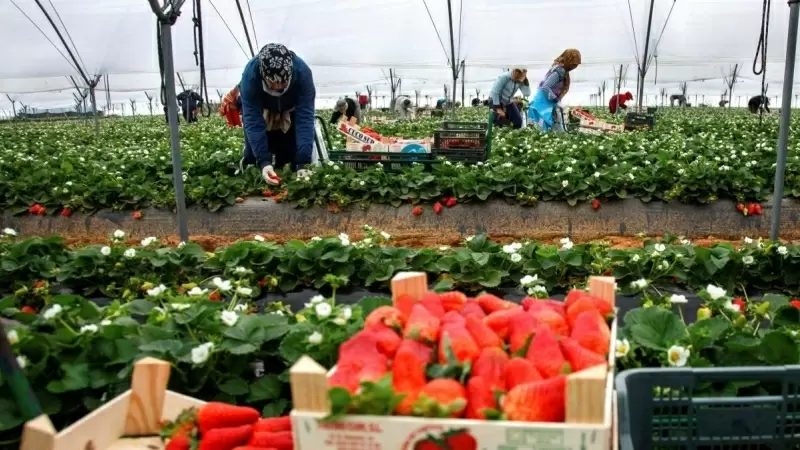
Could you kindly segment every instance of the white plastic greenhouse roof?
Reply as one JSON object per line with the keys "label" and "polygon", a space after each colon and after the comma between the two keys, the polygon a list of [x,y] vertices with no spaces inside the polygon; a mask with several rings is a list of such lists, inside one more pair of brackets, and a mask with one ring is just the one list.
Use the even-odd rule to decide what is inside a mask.
{"label": "white plastic greenhouse roof", "polygon": [[[240,0],[256,49],[269,42],[285,43],[312,67],[320,104],[373,87],[373,97],[389,96],[388,73],[391,67],[402,78],[402,93],[413,96],[417,90],[433,99],[443,96],[443,86],[452,84],[447,0],[248,0]],[[584,62],[573,74],[573,87],[565,101],[571,104],[588,103],[606,81],[606,99],[611,93],[615,68],[627,67],[623,90],[636,91],[637,55],[643,52],[650,0],[452,0],[456,61],[466,60],[465,97],[486,96],[494,79],[506,67],[527,67],[532,81],[536,84],[555,58],[566,47],[580,48]],[[710,96],[706,102],[715,105],[726,88],[723,80],[737,63],[742,70],[733,97],[758,95],[761,82],[752,69],[760,28],[762,1],[751,0],[655,0],[650,50],[658,55],[649,69],[645,91],[654,100],[665,89],[668,94],[678,93],[680,82],[688,82],[688,95]],[[146,0],[40,0],[60,27],[62,20],[89,75],[108,75],[111,103],[126,104],[132,99],[146,109],[145,91],[157,97],[160,85],[154,16]],[[2,0],[0,8],[0,110],[11,110],[7,96],[40,110],[72,106],[74,89],[67,77],[72,75],[84,86],[76,71],[32,23],[36,23],[62,53],[66,51],[34,0]],[[201,0],[209,97],[213,100],[237,83],[250,54],[234,0]],[[767,73],[770,97],[781,94],[789,9],[785,2],[772,2]],[[193,56],[192,1],[187,0],[173,31],[175,67],[187,84],[198,85],[200,75]],[[107,106],[102,82],[97,91],[98,107]],[[252,12],[253,34],[248,7]]]}

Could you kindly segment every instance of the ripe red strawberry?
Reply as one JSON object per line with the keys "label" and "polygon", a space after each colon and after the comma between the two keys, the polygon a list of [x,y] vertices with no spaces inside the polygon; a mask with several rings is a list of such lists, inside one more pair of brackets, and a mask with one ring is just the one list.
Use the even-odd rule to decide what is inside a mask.
{"label": "ripe red strawberry", "polygon": [[259,419],[254,425],[254,432],[270,432],[291,431],[292,427],[291,416],[282,416],[284,417],[265,418]]}
{"label": "ripe red strawberry", "polygon": [[346,341],[340,345],[339,350],[338,360],[340,364],[345,362],[356,361],[360,362],[366,359],[381,361],[385,362],[386,358],[378,347],[378,338],[377,333],[373,333],[368,329],[364,329],[355,334]]}
{"label": "ripe red strawberry", "polygon": [[138,220],[142,219],[143,215],[144,214],[140,211],[135,211],[132,213],[132,217],[134,220]]}
{"label": "ripe red strawberry", "polygon": [[577,316],[573,325],[570,337],[582,346],[602,356],[606,356],[609,350],[610,332],[609,328],[604,319],[595,311],[586,311]]}
{"label": "ripe red strawberry", "polygon": [[742,203],[738,203],[736,206],[736,210],[739,212],[744,212],[745,208],[745,205]]}
{"label": "ripe red strawberry", "polygon": [[271,447],[257,447],[246,445],[244,446],[240,446],[233,449],[234,450],[276,450],[275,448]]}
{"label": "ripe red strawberry", "polygon": [[[219,402],[209,402],[199,409],[197,416],[198,429],[203,437],[210,430],[218,428],[222,428],[237,427],[243,425],[253,425],[260,417],[259,411],[249,407],[237,406]],[[252,433],[252,426],[250,430]]]}
{"label": "ripe red strawberry", "polygon": [[450,361],[447,356],[447,345],[449,344],[450,348],[458,361],[463,363],[467,362],[471,363],[477,359],[480,353],[480,349],[464,325],[449,324],[443,327],[439,344],[439,364],[446,364]]}
{"label": "ripe red strawberry", "polygon": [[277,450],[294,450],[294,443],[293,436],[291,431],[281,431],[279,432],[254,432],[247,445],[259,448],[273,448]]}
{"label": "ripe red strawberry", "polygon": [[506,301],[492,294],[485,293],[480,295],[476,299],[477,303],[482,307],[486,314],[490,314],[497,311],[511,309],[519,307],[515,303]]}
{"label": "ripe red strawberry", "polygon": [[462,310],[465,305],[467,301],[466,295],[460,292],[455,291],[451,292],[441,293],[438,294],[442,305],[446,313],[453,311],[458,312]]}
{"label": "ripe red strawberry", "polygon": [[757,215],[761,215],[762,213],[762,206],[759,204],[754,204],[753,206],[754,214]]}
{"label": "ripe red strawberry", "polygon": [[566,319],[548,307],[542,307],[542,308],[534,311],[530,311],[528,314],[535,318],[538,323],[548,325],[558,336],[565,336],[569,334],[569,328]]}
{"label": "ripe red strawberry", "polygon": [[538,422],[563,422],[565,418],[565,401],[566,379],[563,375],[551,379],[522,384],[509,391],[505,398],[503,405],[503,411],[509,420],[515,421]]}
{"label": "ripe red strawberry", "polygon": [[506,390],[506,367],[509,361],[509,357],[503,349],[495,347],[489,347],[482,350],[473,365],[471,373],[472,377],[481,377],[491,388],[505,392]]}
{"label": "ripe red strawberry", "polygon": [[439,295],[433,292],[426,292],[422,298],[421,304],[432,314],[438,318],[441,319],[445,316],[445,311],[441,301]]}
{"label": "ripe red strawberry", "polygon": [[420,304],[415,304],[412,309],[404,330],[404,337],[410,339],[428,343],[434,343],[438,341],[441,326],[441,322],[439,318],[429,312],[425,307]]}
{"label": "ripe red strawberry", "polygon": [[750,216],[755,214],[755,211],[754,204],[750,203],[746,205],[746,210],[747,214],[746,215]]}
{"label": "ripe red strawberry", "polygon": [[374,352],[376,353],[364,354],[361,359],[348,359],[344,361],[340,359],[336,367],[336,371],[329,377],[329,385],[332,387],[341,387],[353,394],[358,390],[362,382],[378,381],[388,373],[387,359],[380,352]]}
{"label": "ripe red strawberry", "polygon": [[478,446],[476,438],[469,433],[468,429],[462,429],[458,430],[453,430],[448,432],[444,435],[445,443],[449,449],[470,450],[477,450]]}
{"label": "ripe red strawberry", "polygon": [[466,326],[466,320],[462,315],[457,312],[452,311],[446,313],[442,319],[442,326],[444,327],[449,324],[461,326]]}
{"label": "ripe red strawberry", "polygon": [[217,291],[215,290],[209,294],[209,301],[216,302],[218,302],[222,300],[222,298],[221,294]]}
{"label": "ripe red strawberry", "polygon": [[47,282],[44,280],[38,280],[34,282],[32,286],[33,289],[41,289],[47,287]]}
{"label": "ripe red strawberry", "polygon": [[559,346],[557,337],[553,331],[547,326],[541,326],[537,328],[526,355],[526,359],[532,362],[534,366],[543,378],[551,378],[559,375],[568,370],[569,366]]}
{"label": "ripe red strawberry", "polygon": [[419,396],[413,407],[414,414],[423,417],[446,417],[457,418],[462,416],[467,405],[466,392],[464,388],[458,381],[451,379],[434,379],[426,384],[419,393]]}
{"label": "ripe red strawberry", "polygon": [[576,300],[571,303],[567,304],[567,322],[570,327],[574,327],[574,322],[581,313],[588,311],[593,311],[597,313],[602,317],[607,317],[613,313],[613,309],[609,303],[601,299],[586,294],[582,294],[579,296],[575,296]]}
{"label": "ripe red strawberry", "polygon": [[460,310],[461,314],[465,317],[470,317],[468,316],[473,315],[480,319],[486,318],[486,314],[477,302],[472,300],[468,300]]}
{"label": "ripe red strawberry", "polygon": [[457,199],[454,197],[448,197],[445,201],[445,205],[449,208],[450,208],[454,207],[457,203]]}
{"label": "ripe red strawberry", "polygon": [[406,322],[411,314],[412,309],[415,304],[420,303],[409,294],[399,294],[394,300],[394,307],[400,311],[404,322]]}
{"label": "ripe red strawberry", "polygon": [[438,215],[441,214],[442,208],[443,208],[441,204],[442,203],[436,202],[433,206],[434,213]]}
{"label": "ripe red strawberry", "polygon": [[732,304],[736,306],[739,312],[744,312],[746,307],[746,305],[745,301],[741,298],[734,298],[736,299],[732,300]]}
{"label": "ripe red strawberry", "polygon": [[523,350],[528,343],[537,327],[540,325],[532,315],[522,312],[524,313],[515,315],[509,322],[509,352],[514,353]]}
{"label": "ripe red strawberry", "polygon": [[504,340],[509,337],[509,328],[511,319],[518,315],[526,313],[520,308],[513,309],[501,310],[487,315],[483,320],[484,324],[494,331],[497,336]]}
{"label": "ripe red strawberry", "polygon": [[473,314],[468,316],[467,317],[465,326],[477,344],[481,348],[503,348],[503,340],[488,326],[477,315]]}
{"label": "ripe red strawberry", "polygon": [[202,438],[198,450],[231,450],[236,447],[246,444],[253,434],[253,424],[244,425],[224,428],[214,428],[202,434]]}
{"label": "ripe red strawberry", "polygon": [[571,339],[563,339],[559,342],[562,351],[566,358],[569,362],[573,372],[577,372],[585,369],[599,365],[608,365],[607,359],[583,347],[577,342]]}
{"label": "ripe red strawberry", "polygon": [[543,378],[532,362],[524,358],[511,358],[505,366],[504,380],[508,391],[521,384],[542,380]]}
{"label": "ripe red strawberry", "polygon": [[404,340],[397,352],[392,363],[392,375],[393,387],[396,393],[406,395],[394,411],[400,415],[411,415],[413,411],[413,406],[426,382],[426,367],[432,358],[433,350],[418,341]]}
{"label": "ripe red strawberry", "polygon": [[563,302],[555,300],[541,299],[529,297],[525,297],[520,304],[525,311],[532,312],[544,309],[545,310],[549,310],[554,312],[566,319],[566,309]]}
{"label": "ripe red strawberry", "polygon": [[191,442],[189,437],[182,433],[176,433],[169,441],[165,447],[165,450],[190,450],[191,446]]}
{"label": "ripe red strawberry", "polygon": [[389,359],[393,358],[402,341],[402,339],[396,331],[382,324],[377,324],[363,330],[373,335],[374,335],[376,340],[378,350]]}
{"label": "ripe red strawberry", "polygon": [[492,385],[483,377],[473,375],[468,382],[466,388],[467,402],[468,400],[465,417],[469,419],[476,419],[485,420],[487,412],[497,411],[498,407],[495,394]]}
{"label": "ripe red strawberry", "polygon": [[591,202],[593,209],[595,209],[596,210],[600,208],[601,204],[599,200],[595,199]]}
{"label": "ripe red strawberry", "polygon": [[61,216],[64,217],[69,217],[73,214],[72,213],[71,209],[67,208],[64,208],[60,213]]}
{"label": "ripe red strawberry", "polygon": [[21,312],[23,313],[32,314],[36,314],[37,312],[38,311],[34,308],[26,305],[21,308]]}
{"label": "ripe red strawberry", "polygon": [[365,329],[377,324],[381,324],[395,330],[400,331],[403,329],[405,322],[402,312],[398,309],[390,306],[382,306],[372,311],[365,319]]}
{"label": "ripe red strawberry", "polygon": [[417,216],[418,216],[422,215],[423,211],[423,209],[419,206],[412,208],[412,215]]}
{"label": "ripe red strawberry", "polygon": [[272,196],[273,194],[271,190],[264,190],[262,194],[263,194],[264,197],[268,198]]}
{"label": "ripe red strawberry", "polygon": [[34,204],[28,208],[28,211],[30,214],[37,215],[39,214],[39,211],[41,207],[39,204]]}

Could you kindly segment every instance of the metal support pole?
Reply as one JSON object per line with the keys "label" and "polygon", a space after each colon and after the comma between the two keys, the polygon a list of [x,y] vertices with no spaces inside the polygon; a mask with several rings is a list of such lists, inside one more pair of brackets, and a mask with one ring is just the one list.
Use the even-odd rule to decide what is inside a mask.
{"label": "metal support pole", "polygon": [[175,90],[175,82],[171,28],[170,23],[161,23],[161,32],[166,90],[167,111],[169,126],[173,168],[173,180],[176,193],[176,203],[179,227],[179,235],[182,242],[188,242],[189,237],[187,216],[182,175],[182,162],[180,150],[180,138],[178,126],[177,97]]}
{"label": "metal support pole", "polygon": [[799,0],[789,0],[790,13],[785,67],[783,82],[783,89],[777,158],[770,239],[775,240],[779,239],[781,210],[784,188],[785,168],[787,156],[787,147],[791,116],[791,102],[795,65],[795,57],[797,46],[798,22],[800,17]]}
{"label": "metal support pole", "polygon": [[95,82],[90,87],[90,98],[91,102],[94,121],[95,134],[95,138],[98,143],[100,138],[99,133],[99,119],[97,113],[97,109],[95,91]]}
{"label": "metal support pole", "polygon": [[465,62],[463,59],[461,62],[461,74],[462,88],[461,92],[462,102],[462,107],[466,107],[465,98]]}
{"label": "metal support pole", "polygon": [[655,0],[650,1],[649,16],[646,34],[646,38],[642,62],[639,68],[639,76],[637,90],[637,100],[640,111],[643,104],[644,87],[647,68],[647,62],[652,25],[654,9],[654,4]]}
{"label": "metal support pole", "polygon": [[452,4],[451,0],[447,0],[448,11],[449,27],[450,35],[451,57],[450,59],[453,77],[452,102],[451,108],[453,116],[455,116],[455,109],[456,95],[458,72],[458,68],[456,62],[456,57],[454,39],[453,17],[452,10]]}
{"label": "metal support pole", "polygon": [[[614,81],[616,81],[616,91],[617,99],[619,99],[619,97],[618,97],[621,92],[621,88],[623,73],[623,65],[620,65],[619,74],[618,78]],[[615,110],[615,115],[617,115],[621,114],[621,108],[617,108],[616,112]],[[637,90],[637,96],[638,94],[638,88]]]}

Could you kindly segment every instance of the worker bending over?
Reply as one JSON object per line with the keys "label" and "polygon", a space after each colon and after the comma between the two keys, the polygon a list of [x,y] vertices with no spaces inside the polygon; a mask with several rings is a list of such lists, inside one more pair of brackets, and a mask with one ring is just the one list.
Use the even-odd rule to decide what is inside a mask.
{"label": "worker bending over", "polygon": [[281,44],[272,43],[263,47],[255,58],[250,60],[244,70],[240,84],[245,142],[241,164],[241,171],[245,165],[257,164],[267,184],[278,184],[280,180],[273,167],[282,168],[287,164],[301,176],[307,176],[306,166],[311,163],[315,134],[315,89],[311,70],[301,58]]}
{"label": "worker bending over", "polygon": [[411,100],[408,96],[402,95],[396,98],[395,105],[395,110],[401,119],[413,119],[415,116],[414,106]]}
{"label": "worker bending over", "polygon": [[203,105],[203,99],[199,94],[190,89],[188,89],[180,93],[177,97],[177,99],[181,107],[182,114],[187,123],[192,123],[197,122],[198,109]]}
{"label": "worker bending over", "polygon": [[612,96],[609,102],[609,112],[612,114],[616,114],[618,108],[623,110],[627,109],[626,102],[633,100],[633,95],[629,92],[625,92]]}
{"label": "worker bending over", "polygon": [[769,98],[761,95],[751,97],[748,103],[748,108],[751,113],[757,114],[762,106],[762,104],[764,109],[767,113],[771,113],[769,107],[770,102]]}
{"label": "worker bending over", "polygon": [[332,124],[337,124],[342,117],[347,121],[354,117],[356,118],[356,124],[360,124],[363,120],[363,114],[359,103],[348,97],[337,100],[330,122]]}
{"label": "worker bending over", "polygon": [[490,92],[489,97],[493,103],[491,107],[495,113],[495,125],[500,126],[506,125],[510,123],[515,129],[521,128],[523,119],[519,108],[519,104],[514,101],[514,96],[518,90],[526,97],[531,95],[526,69],[515,68],[509,72],[502,73],[496,80]]}
{"label": "worker bending over", "polygon": [[556,110],[563,112],[562,100],[569,90],[571,82],[570,72],[581,64],[581,53],[576,49],[567,49],[558,57],[554,61],[553,65],[546,74],[544,80],[539,84],[537,92],[529,107],[529,121],[537,125],[542,131],[547,132],[553,129],[555,125],[559,125],[555,128],[563,132],[565,124],[561,120],[561,114],[556,115]]}

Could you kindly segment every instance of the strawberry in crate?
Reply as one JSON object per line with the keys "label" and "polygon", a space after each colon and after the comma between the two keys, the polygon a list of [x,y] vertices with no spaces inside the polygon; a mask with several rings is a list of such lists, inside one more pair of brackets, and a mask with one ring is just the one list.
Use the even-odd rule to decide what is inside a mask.
{"label": "strawberry in crate", "polygon": [[259,449],[292,450],[294,446],[290,416],[274,418],[261,418],[258,411],[249,407],[237,406],[219,402],[210,402],[197,409],[191,408],[182,412],[175,421],[166,423],[162,429],[161,438],[166,441],[165,450],[246,450]]}
{"label": "strawberry in crate", "polygon": [[[611,334],[609,323],[613,318],[613,307],[609,302],[577,290],[569,293],[565,301],[525,298],[519,305],[486,292],[473,299],[459,292],[436,293],[427,292],[417,298],[404,294],[396,296],[393,305],[377,308],[366,317],[364,329],[340,346],[338,363],[329,379],[332,418],[345,414],[384,415],[538,422],[563,422],[565,418],[565,395],[567,375],[594,367],[607,365]],[[441,436],[430,439],[442,440]]]}

